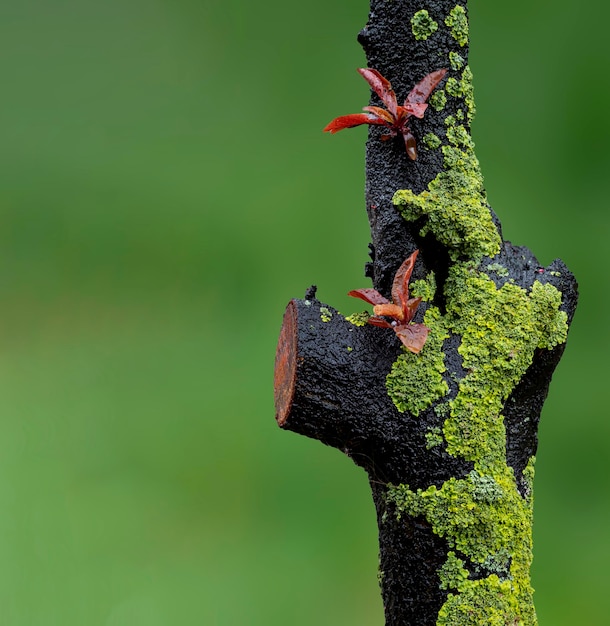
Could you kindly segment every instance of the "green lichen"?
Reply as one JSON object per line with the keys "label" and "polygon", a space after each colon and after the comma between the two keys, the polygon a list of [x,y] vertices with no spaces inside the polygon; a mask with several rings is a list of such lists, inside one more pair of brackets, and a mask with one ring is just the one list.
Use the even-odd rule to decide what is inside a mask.
{"label": "green lichen", "polygon": [[511,468],[499,463],[494,476],[473,471],[463,479],[451,478],[439,488],[434,485],[424,490],[411,491],[405,484],[390,490],[389,498],[397,505],[398,515],[405,513],[415,517],[423,515],[431,525],[434,533],[444,538],[450,547],[482,567],[490,566],[501,574],[493,572],[474,581],[451,553],[439,571],[439,586],[451,591],[438,616],[437,625],[520,624],[532,626],[536,623],[529,573],[531,562],[531,531],[532,513],[530,501],[521,497],[516,487]]}
{"label": "green lichen", "polygon": [[[452,266],[445,284],[446,314],[435,312],[433,322],[447,335],[451,333],[461,336],[459,351],[466,374],[459,380],[457,396],[436,406],[449,407],[441,412],[445,418],[442,432],[448,454],[473,462],[474,468],[463,478],[452,477],[439,486],[413,490],[407,485],[389,486],[388,499],[396,505],[396,515],[423,516],[431,525],[434,532],[446,540],[450,548],[467,558],[486,575],[474,581],[451,552],[439,573],[441,587],[451,591],[438,617],[437,625],[490,624],[536,624],[529,574],[532,558],[531,547],[533,456],[522,474],[526,495],[520,495],[512,468],[506,463],[506,435],[502,413],[504,403],[531,364],[536,350],[552,348],[567,338],[567,315],[560,310],[561,294],[554,286],[536,281],[529,291],[511,283],[499,287],[472,262],[459,262]],[[427,358],[431,363],[443,358],[442,345],[436,342]],[[407,385],[431,384],[430,374],[422,374],[418,380],[411,372]],[[425,441],[438,441],[441,434],[430,429]],[[434,398],[437,387],[435,381],[426,391]],[[425,392],[417,388],[417,398],[425,397]]]}
{"label": "green lichen", "polygon": [[530,296],[532,301],[532,315],[536,317],[536,321],[535,325],[539,340],[537,348],[545,349],[550,349],[565,342],[567,338],[567,313],[558,310],[561,304],[561,293],[552,285],[548,283],[543,284],[535,280]]}
{"label": "green lichen", "polygon": [[[451,260],[467,258],[479,262],[483,256],[495,256],[500,250],[500,236],[492,219],[483,185],[483,180],[478,161],[474,153],[474,145],[466,127],[452,114],[445,118],[447,144],[443,145],[444,168],[422,193],[416,194],[410,189],[397,191],[392,200],[407,221],[414,221],[423,217],[427,218],[419,234],[423,236],[431,232],[438,241],[447,247]],[[467,65],[459,82],[454,80],[456,97],[463,101],[469,116],[474,110],[474,101],[472,97],[472,75]]]}
{"label": "green lichen", "polygon": [[[407,221],[415,221],[424,216],[428,218],[419,233],[423,236],[431,232],[438,241],[447,247],[451,259],[455,260],[464,257],[479,261],[485,255],[494,256],[500,251],[500,237],[489,212],[478,162],[469,144],[463,149],[457,145],[442,147],[445,163],[451,166],[444,170],[429,184],[428,189],[417,195],[410,190],[398,190],[392,200]],[[456,144],[466,141],[468,135],[461,132],[462,127],[451,127],[450,140]]]}
{"label": "green lichen", "polygon": [[445,87],[446,92],[450,95],[456,97],[460,97],[461,93],[460,87],[460,83],[455,78],[451,77],[447,79]]}
{"label": "green lichen", "polygon": [[471,153],[473,146],[472,140],[464,125],[457,123],[456,118],[450,116],[446,118],[447,126],[446,137],[451,144],[455,146],[461,146],[465,148]]}
{"label": "green lichen", "polygon": [[444,402],[446,403],[441,403],[435,406],[434,408],[434,412],[437,417],[446,417],[449,413],[450,408],[448,403]]}
{"label": "green lichen", "polygon": [[[495,261],[483,266],[483,258],[498,255],[502,240],[491,216],[469,129],[475,110],[471,70],[459,53],[450,53],[450,68],[462,75],[449,77],[444,90],[438,91],[429,99],[432,107],[441,111],[450,97],[453,114],[445,117],[445,137],[434,135],[442,141],[443,169],[421,194],[408,189],[397,191],[392,200],[406,221],[421,221],[420,236],[431,235],[446,248],[452,263],[442,291],[443,312],[434,305],[427,310],[424,322],[431,330],[427,341],[419,355],[402,352],[386,379],[387,391],[397,408],[416,416],[430,408],[443,425],[430,427],[424,435],[427,450],[443,444],[447,454],[473,463],[470,473],[425,488],[411,489],[408,484],[388,485],[387,497],[399,519],[402,515],[425,518],[433,531],[450,546],[446,561],[439,569],[439,586],[449,594],[437,617],[437,626],[536,626],[531,575],[534,456],[519,477],[507,463],[503,406],[532,363],[536,351],[551,349],[567,340],[567,314],[561,310],[561,294],[554,286],[536,280],[528,290],[509,280],[498,287],[487,273],[506,278],[509,270]],[[469,42],[465,8],[458,4],[444,21],[461,47]],[[446,371],[443,347],[446,337],[459,338],[460,371]],[[411,295],[435,302],[436,284],[432,289],[428,279],[412,282]],[[447,383],[452,381],[452,394]]]}
{"label": "green lichen", "polygon": [[415,354],[406,350],[396,360],[386,378],[386,387],[390,397],[399,411],[403,412],[407,411],[415,415],[426,409],[446,394],[449,388],[442,375],[446,370],[442,348],[443,341],[448,336],[439,311],[436,307],[431,307],[425,312],[424,323],[430,330],[426,343],[419,354]]}
{"label": "green lichen", "polygon": [[501,277],[505,277],[509,275],[509,272],[507,268],[499,263],[495,262],[496,263],[491,263],[485,267],[485,272],[493,272]]}
{"label": "green lichen", "polygon": [[[407,513],[413,517],[424,516],[432,526],[434,533],[446,539],[451,548],[459,551],[475,563],[482,564],[492,555],[509,555],[518,561],[524,554],[523,546],[529,546],[527,535],[531,529],[527,526],[531,521],[531,509],[516,488],[511,468],[504,466],[495,476],[481,475],[475,470],[462,479],[451,478],[438,489],[434,484],[426,489],[411,490],[404,484],[391,489],[389,497],[397,506],[398,514]],[[480,481],[485,478],[495,485],[492,497],[486,497],[487,491],[481,489]],[[518,515],[521,524],[516,525],[515,520]],[[479,476],[478,483],[472,476]],[[527,558],[532,558],[528,550]]]}
{"label": "green lichen", "polygon": [[476,109],[474,100],[473,77],[470,67],[466,65],[459,79],[452,77],[448,77],[445,87],[446,93],[455,98],[463,99],[466,105],[468,121],[471,122],[474,116]]}
{"label": "green lichen", "polygon": [[[550,349],[566,340],[568,316],[560,310],[561,294],[554,286],[536,281],[529,292],[509,281],[498,288],[484,271],[494,271],[503,276],[508,271],[497,263],[478,269],[483,255],[494,256],[499,251],[500,239],[487,206],[480,172],[469,134],[456,115],[446,117],[447,143],[443,148],[445,170],[429,185],[428,190],[417,196],[408,190],[395,193],[394,201],[407,221],[428,217],[421,234],[431,233],[447,247],[454,261],[444,286],[446,313],[441,316],[435,308],[433,327],[461,337],[459,352],[466,375],[453,378],[459,383],[456,397],[436,404],[435,413],[444,419],[442,434],[432,429],[425,434],[428,449],[445,442],[447,453],[473,462],[474,468],[465,478],[451,478],[442,485],[412,491],[407,485],[391,486],[387,497],[396,504],[397,515],[425,516],[435,532],[483,572],[475,581],[452,553],[439,572],[441,586],[451,592],[438,615],[437,625],[493,624],[535,626],[536,620],[530,583],[533,457],[523,473],[524,496],[519,492],[513,470],[506,464],[506,435],[502,413],[504,402],[523,376],[538,349]],[[416,361],[400,357],[393,369],[394,376],[388,390],[393,400],[416,415],[445,396],[432,372],[443,373],[442,341],[431,341],[421,373],[414,371]],[[470,90],[462,90],[458,97],[466,99]]]}
{"label": "green lichen", "polygon": [[511,554],[505,549],[501,549],[496,553],[488,556],[482,564],[484,569],[491,573],[495,573],[499,577],[504,578],[511,577],[508,573],[509,571],[511,559]]}
{"label": "green lichen", "polygon": [[433,133],[426,133],[422,138],[422,142],[427,148],[432,150],[438,148],[442,143],[438,136]]}
{"label": "green lichen", "polygon": [[451,268],[445,287],[450,328],[463,337],[459,352],[463,360],[462,366],[470,373],[460,381],[458,396],[451,402],[451,414],[444,427],[449,453],[471,460],[482,462],[491,447],[498,449],[505,447],[504,426],[500,414],[503,403],[531,364],[536,348],[551,348],[565,340],[567,332],[567,315],[559,309],[562,295],[554,286],[536,281],[529,293],[517,285],[506,283],[499,289],[486,274],[474,270],[466,264],[456,264]]}
{"label": "green lichen", "polygon": [[474,117],[476,111],[476,107],[474,98],[473,79],[473,75],[469,66],[467,65],[462,73],[461,86],[464,100],[466,104],[468,113],[467,113],[469,122],[471,122]]}
{"label": "green lichen", "polygon": [[332,312],[326,307],[320,307],[320,316],[322,321],[325,322],[329,322],[332,318]]}
{"label": "green lichen", "polygon": [[411,24],[412,32],[416,40],[427,40],[438,28],[438,24],[435,20],[431,18],[427,10],[423,9],[416,12],[411,19]]}
{"label": "green lichen", "polygon": [[370,316],[369,312],[365,312],[355,313],[349,316],[345,317],[345,320],[354,325],[359,327],[364,326],[368,323],[368,320]]}
{"label": "green lichen", "polygon": [[459,54],[453,51],[449,52],[449,59],[451,68],[456,71],[460,70],[464,66],[465,62],[464,58]]}
{"label": "green lichen", "polygon": [[446,92],[442,89],[438,89],[429,97],[428,101],[430,105],[434,110],[439,111],[443,110],[446,105],[447,101]]}
{"label": "green lichen", "polygon": [[451,34],[461,47],[465,46],[468,42],[469,34],[469,28],[465,8],[460,5],[456,5],[445,19],[445,24],[450,28]]}
{"label": "green lichen", "polygon": [[522,613],[520,605],[514,594],[512,583],[507,580],[501,581],[496,575],[492,575],[487,578],[466,582],[457,594],[450,593],[447,600],[439,612],[436,626],[530,626],[535,624],[535,615],[527,616]]}
{"label": "green lichen", "polygon": [[439,570],[440,588],[446,590],[451,589],[455,589],[459,590],[463,588],[469,577],[468,571],[464,567],[464,561],[456,556],[454,551],[450,551],[447,555],[447,560]]}
{"label": "green lichen", "polygon": [[427,275],[425,279],[419,279],[410,284],[410,296],[415,298],[420,297],[425,302],[431,302],[435,297],[437,287],[435,274],[431,271]]}
{"label": "green lichen", "polygon": [[432,427],[425,433],[426,449],[429,450],[442,444],[444,441],[442,434],[442,430],[438,427]]}
{"label": "green lichen", "polygon": [[472,499],[477,502],[483,502],[488,504],[492,504],[501,500],[504,494],[502,489],[493,476],[479,474],[476,470],[472,470],[469,474],[469,478],[473,486]]}

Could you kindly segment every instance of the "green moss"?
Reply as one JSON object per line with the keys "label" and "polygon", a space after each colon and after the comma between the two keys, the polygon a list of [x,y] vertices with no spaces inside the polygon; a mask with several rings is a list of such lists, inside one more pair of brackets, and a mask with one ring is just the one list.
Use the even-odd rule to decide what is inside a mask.
{"label": "green moss", "polygon": [[469,34],[469,28],[465,8],[460,5],[456,5],[451,11],[445,20],[445,24],[450,28],[453,38],[458,42],[461,47],[465,46],[468,42]]}
{"label": "green moss", "polygon": [[442,143],[438,136],[433,133],[426,133],[422,138],[422,142],[427,148],[432,150],[438,148]]}
{"label": "green moss", "polygon": [[416,40],[425,40],[435,32],[438,28],[438,23],[430,17],[428,11],[424,9],[424,10],[417,11],[411,19],[411,24],[412,32]]}
{"label": "green moss", "polygon": [[345,320],[354,325],[360,327],[366,325],[371,314],[365,311],[366,312],[355,313],[349,316],[345,317]]}
{"label": "green moss", "polygon": [[386,386],[390,397],[399,411],[403,412],[407,411],[416,416],[445,395],[449,387],[442,377],[445,370],[444,357],[442,350],[443,341],[448,336],[439,310],[435,307],[430,307],[424,317],[424,323],[430,330],[426,343],[419,354],[415,354],[406,350],[398,357],[386,378]]}
{"label": "green moss", "polygon": [[325,322],[329,322],[332,318],[332,312],[326,307],[320,307],[320,316],[322,321]]}
{"label": "green moss", "polygon": [[447,101],[446,92],[442,89],[438,89],[433,92],[433,94],[429,97],[428,101],[431,107],[437,111],[443,110],[446,105]]}

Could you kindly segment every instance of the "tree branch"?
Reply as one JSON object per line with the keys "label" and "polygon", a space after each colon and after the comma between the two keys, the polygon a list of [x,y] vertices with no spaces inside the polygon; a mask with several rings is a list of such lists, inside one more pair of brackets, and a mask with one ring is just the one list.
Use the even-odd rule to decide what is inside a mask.
{"label": "tree branch", "polygon": [[[391,81],[400,102],[427,73],[447,67],[447,76],[432,95],[425,117],[409,126],[418,143],[418,158],[411,161],[400,138],[382,141],[383,127],[371,125],[366,154],[366,203],[372,238],[372,262],[366,267],[375,289],[389,299],[395,272],[415,249],[421,250],[410,282],[411,296],[423,298],[414,321],[430,328],[426,344],[417,355],[405,349],[393,331],[364,324],[366,316],[346,318],[311,295],[289,302],[278,343],[275,379],[276,417],[279,425],[342,450],[367,471],[378,515],[381,583],[387,626],[490,623],[532,626],[536,621],[529,575],[531,556],[532,485],[539,417],[553,372],[561,357],[577,301],[577,281],[559,259],[543,269],[530,251],[503,240],[499,221],[488,204],[470,133],[474,104],[468,58],[466,5],[440,0],[427,2],[372,0],[368,23],[359,36],[370,66]],[[374,93],[370,105],[381,105]]]}

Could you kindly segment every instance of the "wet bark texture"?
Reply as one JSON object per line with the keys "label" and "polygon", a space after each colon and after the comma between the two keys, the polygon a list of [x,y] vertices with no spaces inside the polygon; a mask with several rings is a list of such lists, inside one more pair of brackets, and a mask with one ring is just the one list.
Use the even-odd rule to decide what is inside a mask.
{"label": "wet bark texture", "polygon": [[[386,390],[386,376],[403,348],[393,332],[368,325],[357,328],[309,291],[306,298],[292,300],[286,309],[277,351],[275,375],[276,420],[281,428],[314,438],[345,453],[367,471],[378,515],[382,590],[387,626],[433,625],[449,592],[439,587],[438,571],[447,558],[448,545],[423,518],[398,520],[387,497],[388,485],[408,484],[411,489],[439,486],[452,477],[464,477],[473,469],[473,462],[447,454],[446,446],[426,447],[424,434],[432,428],[442,429],[443,421],[431,408],[415,416],[398,411]],[[412,281],[435,271],[438,285],[434,304],[443,310],[443,284],[451,263],[448,251],[432,235],[420,236],[421,222],[406,222],[391,201],[399,188],[421,193],[444,168],[441,151],[420,149],[417,160],[409,161],[401,139],[380,142],[381,129],[371,125],[366,150],[366,208],[371,230],[371,261],[364,269],[378,291],[389,298],[394,272],[412,251],[420,250]],[[426,74],[445,66],[437,63],[454,51],[467,61],[468,46],[461,46],[445,27],[427,39],[419,41],[413,35],[410,19],[422,7],[440,24],[456,5],[450,0],[404,1],[372,0],[368,22],[358,37],[366,53],[368,64],[390,80],[400,102]],[[506,459],[518,478],[536,450],[538,421],[552,375],[564,349],[565,343],[550,350],[537,350],[531,366],[506,401],[502,412],[506,429]],[[510,281],[529,291],[535,280],[552,283],[562,294],[562,307],[570,323],[577,303],[577,286],[574,277],[559,259],[543,269],[529,250],[504,241],[499,254],[492,260],[508,269],[505,276],[492,276],[498,287]],[[429,107],[423,119],[414,119],[411,128],[419,143],[426,133],[445,134],[443,121],[454,105],[450,100],[441,116]],[[464,374],[458,336],[452,335],[443,345],[447,368],[455,377],[445,377],[452,395],[456,393],[457,379]],[[425,307],[421,306],[415,321],[421,323]],[[382,105],[373,93],[371,104]]]}

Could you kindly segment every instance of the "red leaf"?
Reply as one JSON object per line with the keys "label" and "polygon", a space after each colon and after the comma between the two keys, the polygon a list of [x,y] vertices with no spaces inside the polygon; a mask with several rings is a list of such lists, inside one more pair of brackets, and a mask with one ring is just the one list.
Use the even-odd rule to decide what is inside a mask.
{"label": "red leaf", "polygon": [[369,112],[388,123],[390,126],[394,125],[395,121],[392,115],[386,110],[380,107],[372,106],[366,106],[362,109]]}
{"label": "red leaf", "polygon": [[374,124],[379,123],[371,115],[364,113],[357,114],[351,114],[338,117],[331,121],[323,130],[326,132],[335,133],[343,129],[353,127],[364,124]]}
{"label": "red leaf", "polygon": [[411,276],[418,253],[416,249],[400,266],[395,275],[391,291],[393,302],[401,307],[406,314],[407,311],[407,305],[409,298],[408,284]]}
{"label": "red leaf", "polygon": [[409,130],[403,133],[403,137],[405,142],[406,151],[408,156],[411,160],[416,160],[417,156],[417,151],[416,142],[414,137]]}
{"label": "red leaf", "polygon": [[418,118],[423,118],[425,112],[429,104],[423,103],[409,103],[407,102],[403,108],[406,112],[407,116],[414,116]]}
{"label": "red leaf", "polygon": [[403,322],[407,321],[404,317],[404,311],[400,305],[391,303],[381,304],[375,305],[373,309],[375,316],[384,316],[391,317],[398,321]]}
{"label": "red leaf", "polygon": [[375,326],[385,328],[393,328],[392,324],[383,318],[375,316],[372,316],[368,318],[368,323]]}
{"label": "red leaf", "polygon": [[394,327],[395,332],[398,337],[406,348],[410,351],[416,354],[420,352],[424,345],[428,336],[429,330],[424,324],[409,324],[407,325],[401,325]]}
{"label": "red leaf", "polygon": [[422,299],[421,297],[416,297],[418,298],[409,299],[406,304],[405,311],[405,319],[408,323],[412,320],[415,315],[417,309]]}
{"label": "red leaf", "polygon": [[[401,265],[396,272],[392,286],[392,303],[388,300],[375,289],[369,288],[353,290],[348,293],[349,296],[356,297],[374,305],[374,315],[368,318],[368,324],[384,328],[392,328],[406,349],[416,354],[420,352],[426,341],[429,330],[424,324],[411,322],[421,301],[421,297],[409,298],[408,284],[418,255],[418,250],[415,250]],[[389,323],[383,316],[393,318],[395,322]]]}
{"label": "red leaf", "polygon": [[412,104],[419,103],[425,103],[434,89],[438,85],[445,75],[448,69],[441,69],[427,75],[419,82],[415,86],[407,96],[405,103],[405,107],[408,103]]}
{"label": "red leaf", "polygon": [[347,295],[361,299],[373,305],[387,304],[390,302],[376,290],[371,288],[364,288],[350,291]]}
{"label": "red leaf", "polygon": [[362,75],[382,101],[393,116],[396,117],[397,109],[397,103],[396,96],[391,86],[391,83],[376,70],[368,68],[359,68],[358,72]]}

